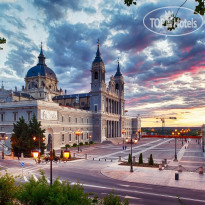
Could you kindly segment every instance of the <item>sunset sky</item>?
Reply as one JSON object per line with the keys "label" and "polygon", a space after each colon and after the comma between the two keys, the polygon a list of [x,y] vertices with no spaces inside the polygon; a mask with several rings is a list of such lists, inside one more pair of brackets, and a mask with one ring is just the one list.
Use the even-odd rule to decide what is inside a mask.
{"label": "sunset sky", "polygon": [[[147,117],[163,116],[168,117],[175,116],[178,120],[166,120],[166,126],[201,126],[205,121],[205,44],[204,25],[195,32],[184,36],[173,36],[156,34],[144,27],[143,20],[146,14],[157,8],[169,6],[180,6],[185,0],[138,0],[137,5],[128,7],[124,4],[124,0],[51,0],[0,0],[0,23],[0,37],[5,37],[7,42],[0,51],[0,80],[4,82],[5,89],[13,89],[16,85],[19,91],[24,83],[24,78],[29,68],[37,64],[37,59],[40,49],[40,43],[43,42],[44,54],[47,58],[46,63],[57,75],[59,82],[59,88],[66,89],[69,94],[90,92],[90,74],[91,64],[95,56],[97,39],[100,38],[100,52],[106,68],[106,82],[108,82],[111,75],[115,75],[118,56],[125,83],[125,92],[127,115],[135,116],[139,114],[145,117],[142,121],[142,126],[161,126],[160,120],[152,119]],[[197,4],[194,0],[189,0],[183,7],[194,9]]]}

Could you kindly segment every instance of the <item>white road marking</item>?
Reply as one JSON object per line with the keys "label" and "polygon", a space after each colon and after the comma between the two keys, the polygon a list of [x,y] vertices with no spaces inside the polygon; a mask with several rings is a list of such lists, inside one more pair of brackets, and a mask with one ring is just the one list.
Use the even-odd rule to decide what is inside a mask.
{"label": "white road marking", "polygon": [[[127,192],[142,194],[154,196],[158,196],[162,197],[169,198],[177,199],[177,196],[168,195],[164,194],[159,194],[148,192],[139,191],[131,190],[116,188],[107,187],[99,186],[95,185],[83,184],[84,187],[92,187],[102,189],[115,190]],[[180,199],[186,200],[190,201],[199,202],[205,203],[205,200],[194,199],[185,197],[180,197]],[[74,184],[76,183],[72,183],[70,184]]]}
{"label": "white road marking", "polygon": [[38,179],[34,174],[33,176],[35,181],[36,181],[37,183]]}
{"label": "white road marking", "polygon": [[119,184],[119,186],[128,187],[132,188],[130,187],[132,187],[136,189],[137,188],[143,189],[147,189],[152,190],[153,188],[142,187],[138,186],[125,185],[121,184],[123,185]]}
{"label": "white road marking", "polygon": [[26,176],[24,176],[24,179],[27,183],[28,181],[28,180]]}

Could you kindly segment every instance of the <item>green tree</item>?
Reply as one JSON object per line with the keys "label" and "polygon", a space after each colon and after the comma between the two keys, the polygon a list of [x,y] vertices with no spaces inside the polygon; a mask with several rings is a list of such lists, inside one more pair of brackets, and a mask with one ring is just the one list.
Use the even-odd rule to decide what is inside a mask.
{"label": "green tree", "polygon": [[[0,36],[0,44],[5,44],[6,43],[6,39],[5,38],[1,38]],[[4,49],[0,47],[0,50]]]}
{"label": "green tree", "polygon": [[142,153],[140,153],[139,158],[139,164],[143,164],[143,157]]}
{"label": "green tree", "polygon": [[60,157],[61,159],[64,158],[63,151],[62,149],[61,152]]}
{"label": "green tree", "polygon": [[132,158],[131,159],[131,154],[129,154],[128,157],[128,164],[131,164]]}
{"label": "green tree", "polygon": [[28,140],[29,136],[28,131],[28,125],[26,123],[24,118],[22,116],[15,124],[14,122],[14,127],[13,131],[14,133],[11,138],[12,146],[12,150],[17,157],[18,153],[23,153],[27,156],[30,155],[30,151],[31,151]]}
{"label": "green tree", "polygon": [[153,165],[154,163],[152,154],[150,154],[149,163],[149,165]]}
{"label": "green tree", "polygon": [[[11,138],[12,148],[14,152],[15,155],[18,155],[18,153],[24,153],[24,156],[26,156],[30,157],[31,155],[32,150],[37,149],[39,149],[39,138],[40,140],[40,145],[41,153],[43,153],[45,148],[45,144],[43,141],[44,135],[42,134],[46,131],[43,129],[42,131],[41,127],[41,123],[39,122],[38,121],[35,115],[34,114],[32,118],[27,125],[26,121],[22,116],[15,124],[14,122],[14,127],[13,131],[14,133]],[[33,138],[35,135],[36,139],[34,142]]]}

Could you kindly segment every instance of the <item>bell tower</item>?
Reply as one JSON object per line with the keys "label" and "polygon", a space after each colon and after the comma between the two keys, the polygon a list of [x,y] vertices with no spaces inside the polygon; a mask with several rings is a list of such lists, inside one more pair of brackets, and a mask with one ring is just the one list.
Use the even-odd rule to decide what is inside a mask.
{"label": "bell tower", "polygon": [[96,56],[92,64],[91,73],[91,92],[105,91],[106,90],[105,77],[105,67],[103,61],[101,57],[99,39],[98,40],[97,45],[97,49]]}

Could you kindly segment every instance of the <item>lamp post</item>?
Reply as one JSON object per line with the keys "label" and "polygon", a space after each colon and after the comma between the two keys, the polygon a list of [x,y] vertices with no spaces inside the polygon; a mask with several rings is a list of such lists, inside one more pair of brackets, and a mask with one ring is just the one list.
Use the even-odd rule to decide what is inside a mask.
{"label": "lamp post", "polygon": [[90,134],[89,139],[89,145],[90,147],[90,142],[92,137]]}
{"label": "lamp post", "polygon": [[179,161],[177,159],[176,146],[176,137],[180,135],[180,131],[179,133],[176,128],[173,133],[172,131],[172,136],[174,136],[175,140],[175,154],[174,161]]}
{"label": "lamp post", "polygon": [[123,150],[124,148],[124,135],[126,132],[126,130],[124,129],[122,129],[123,142]]}
{"label": "lamp post", "polygon": [[52,135],[50,134],[49,133],[48,137],[50,140],[50,187],[52,184],[52,165],[53,157],[52,144]]}
{"label": "lamp post", "polygon": [[67,147],[65,151],[64,149],[64,157],[66,160],[67,162],[68,158],[70,158],[70,152],[71,151],[67,150]]}
{"label": "lamp post", "polygon": [[79,137],[82,133],[82,131],[78,130],[75,132],[75,135],[79,136],[78,137],[78,153],[80,150]]}
{"label": "lamp post", "polygon": [[7,140],[8,140],[8,136],[5,136],[5,133],[1,133],[0,136],[0,141],[3,140],[2,147],[2,159],[4,159],[4,141]]}
{"label": "lamp post", "polygon": [[[133,145],[132,138],[132,134],[131,137],[131,159],[130,168],[130,172],[133,172],[133,165],[132,152],[132,143]],[[137,144],[138,140],[136,138],[134,141],[134,144]]]}
{"label": "lamp post", "polygon": [[141,129],[138,129],[138,133],[139,139],[140,141],[141,135]]}
{"label": "lamp post", "polygon": [[[41,139],[40,135],[38,139],[39,143],[38,141],[39,151],[39,156],[38,156],[40,160],[41,151],[40,146]],[[33,140],[36,141],[37,139],[36,135],[35,137],[34,135]],[[43,142],[45,139],[45,137],[43,137],[42,140]]]}

